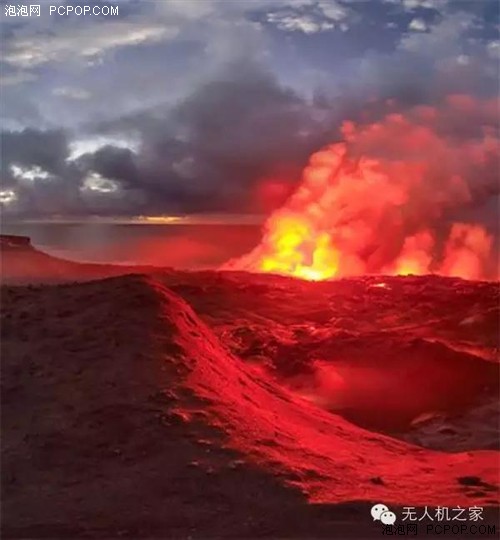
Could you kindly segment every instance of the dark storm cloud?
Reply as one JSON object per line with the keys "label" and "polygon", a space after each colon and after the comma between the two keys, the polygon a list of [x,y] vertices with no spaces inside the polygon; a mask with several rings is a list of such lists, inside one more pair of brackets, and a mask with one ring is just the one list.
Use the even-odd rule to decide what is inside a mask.
{"label": "dark storm cloud", "polygon": [[73,213],[79,210],[78,184],[80,177],[79,173],[65,161],[68,154],[68,135],[62,130],[45,131],[33,129],[27,129],[17,132],[1,132],[1,177],[0,190],[8,192],[13,189],[16,195],[11,204],[3,206],[3,210],[6,215],[32,215],[59,213]]}
{"label": "dark storm cloud", "polygon": [[[3,135],[3,161],[4,177],[12,179],[12,164],[19,164],[28,167],[38,166],[54,177],[71,179],[77,193],[76,198],[82,202],[80,212],[104,210],[108,199],[110,211],[190,212],[195,211],[252,211],[250,197],[258,181],[278,173],[284,165],[289,173],[288,180],[293,183],[312,150],[324,141],[330,123],[325,121],[325,110],[308,103],[292,91],[281,87],[271,74],[253,65],[233,65],[218,78],[202,86],[171,111],[167,112],[160,107],[137,115],[94,127],[93,134],[102,135],[132,131],[139,135],[141,143],[137,152],[109,144],[69,162],[68,136],[63,132],[28,130]],[[114,194],[99,189],[87,190],[87,197],[81,197],[88,174],[96,174],[115,183],[117,189]],[[34,192],[41,188],[41,182],[34,181],[29,188]],[[92,201],[98,201],[97,209],[92,207]]]}
{"label": "dark storm cloud", "polygon": [[[184,101],[174,112],[170,120],[176,128],[172,134],[172,124],[143,135],[143,148],[141,163],[146,182],[172,190],[188,199],[192,194],[194,206],[210,205],[215,209],[227,205],[244,210],[245,198],[254,183],[282,164],[301,166],[321,137],[323,129],[320,121],[313,118],[315,110],[296,94],[279,86],[271,75],[253,67],[234,67],[220,79],[205,85]],[[165,181],[165,172],[170,180]]]}
{"label": "dark storm cloud", "polygon": [[50,131],[41,131],[33,129],[27,129],[17,132],[3,132],[1,138],[1,157],[2,177],[9,178],[12,176],[11,165],[37,166],[51,174],[58,175],[65,171],[66,166],[65,161],[68,151],[68,143],[67,136],[64,131],[60,130]]}
{"label": "dark storm cloud", "polygon": [[[160,109],[100,126],[100,130],[110,133],[120,130],[132,130],[140,133],[142,143],[138,155],[129,154],[114,170],[103,168],[104,160],[110,164],[111,149],[104,149],[91,158],[102,173],[118,180],[136,185],[151,194],[151,203],[153,207],[181,211],[201,211],[212,210],[251,211],[248,198],[255,184],[266,176],[275,174],[284,165],[297,174],[311,151],[324,139],[327,122],[321,117],[324,112],[317,106],[309,104],[293,92],[280,86],[272,75],[252,65],[233,66],[217,79],[198,89],[168,115]],[[292,172],[290,183],[296,179]]]}
{"label": "dark storm cloud", "polygon": [[136,164],[134,154],[131,150],[123,148],[118,148],[110,145],[106,145],[93,153],[85,154],[76,160],[74,166],[84,174],[88,171],[93,171],[107,178],[122,182],[124,186],[137,186],[140,181],[140,174]]}

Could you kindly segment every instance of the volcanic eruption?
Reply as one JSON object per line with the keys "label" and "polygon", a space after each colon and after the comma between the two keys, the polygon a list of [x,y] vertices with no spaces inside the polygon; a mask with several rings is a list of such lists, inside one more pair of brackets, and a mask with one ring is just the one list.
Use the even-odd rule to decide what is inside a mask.
{"label": "volcanic eruption", "polygon": [[303,172],[301,183],[285,204],[271,215],[265,224],[262,241],[253,251],[239,259],[230,261],[224,268],[283,274],[310,280],[321,280],[350,275],[373,274],[400,275],[433,273],[470,279],[496,278],[492,235],[483,224],[460,221],[460,212],[467,208],[480,205],[495,189],[498,166],[498,132],[490,127],[468,128],[468,119],[486,118],[496,114],[496,101],[477,101],[467,96],[455,95],[446,98],[439,109],[427,106],[416,106],[404,112],[389,110],[379,121],[344,122],[341,129],[343,141],[330,144],[313,154]]}

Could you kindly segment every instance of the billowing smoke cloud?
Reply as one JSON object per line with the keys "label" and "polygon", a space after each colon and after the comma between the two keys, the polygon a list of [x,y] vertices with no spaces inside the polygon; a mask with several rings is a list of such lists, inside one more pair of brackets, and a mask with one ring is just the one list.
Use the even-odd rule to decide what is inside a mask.
{"label": "billowing smoke cloud", "polygon": [[498,105],[496,100],[474,100],[469,96],[451,95],[436,107],[419,106],[388,114],[379,121],[365,124],[346,122],[342,126],[343,142],[332,144],[312,155],[298,188],[285,205],[268,218],[262,243],[248,255],[229,264],[229,268],[276,272],[311,279],[367,273],[416,274],[434,272],[471,278],[497,277],[492,235],[477,224],[453,223],[452,216],[456,210],[483,202],[498,191],[499,141],[498,127],[491,122],[496,116]]}

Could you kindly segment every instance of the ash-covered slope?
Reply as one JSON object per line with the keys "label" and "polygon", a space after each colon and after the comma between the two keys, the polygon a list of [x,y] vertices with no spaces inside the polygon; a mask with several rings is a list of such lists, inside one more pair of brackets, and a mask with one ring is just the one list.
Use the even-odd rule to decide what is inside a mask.
{"label": "ash-covered slope", "polygon": [[499,366],[498,361],[500,303],[498,283],[469,281],[435,276],[416,276],[400,277],[370,276],[315,283],[269,275],[206,272],[202,274],[170,274],[167,280],[173,290],[183,296],[209,325],[226,347],[247,362],[260,365],[269,376],[306,398],[364,427],[441,450],[497,449],[499,444],[498,425]]}
{"label": "ash-covered slope", "polygon": [[5,287],[2,296],[2,409],[3,527],[5,536],[113,536],[210,537],[300,536],[357,537],[373,530],[380,535],[380,526],[370,523],[369,510],[362,505],[325,509],[306,505],[304,496],[313,502],[378,501],[400,505],[492,505],[497,503],[498,452],[476,451],[454,454],[435,452],[363,430],[281,386],[260,367],[248,364],[229,352],[183,300],[169,290],[159,277],[133,275],[80,284],[38,287]]}

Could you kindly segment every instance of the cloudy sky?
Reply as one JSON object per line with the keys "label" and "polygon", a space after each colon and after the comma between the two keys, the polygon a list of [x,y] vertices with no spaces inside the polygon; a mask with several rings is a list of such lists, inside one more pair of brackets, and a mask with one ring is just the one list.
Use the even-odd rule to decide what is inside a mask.
{"label": "cloudy sky", "polygon": [[[7,8],[24,4],[2,0],[1,114],[2,138],[0,203],[5,216],[30,217],[61,215],[131,215],[211,212],[266,213],[281,202],[293,188],[309,155],[324,145],[342,138],[340,127],[343,121],[377,120],[389,103],[399,111],[424,105],[438,108],[451,96],[466,96],[475,103],[485,103],[498,95],[499,37],[499,5],[497,0],[246,0],[121,0],[114,2],[40,0],[40,16],[13,15]],[[458,135],[475,137],[474,125],[498,130],[498,110],[476,106]],[[97,14],[71,15],[59,8],[88,6]],[[118,15],[102,15],[105,6],[118,6]]]}

